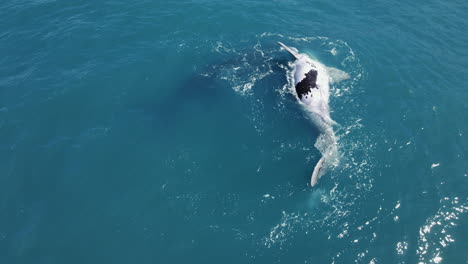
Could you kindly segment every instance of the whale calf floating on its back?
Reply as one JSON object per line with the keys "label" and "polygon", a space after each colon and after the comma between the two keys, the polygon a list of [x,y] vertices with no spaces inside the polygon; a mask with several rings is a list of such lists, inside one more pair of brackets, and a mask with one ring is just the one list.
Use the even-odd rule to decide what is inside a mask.
{"label": "whale calf floating on its back", "polygon": [[314,123],[318,128],[321,134],[317,140],[316,146],[322,154],[322,156],[316,165],[312,174],[310,185],[314,186],[323,173],[327,165],[332,165],[338,154],[336,139],[332,125],[336,123],[330,118],[329,107],[329,82],[338,82],[349,78],[348,74],[340,70],[334,68],[326,67],[317,61],[315,61],[305,54],[301,54],[280,42],[278,42],[282,47],[295,57],[295,61],[293,67],[293,81],[297,97],[300,103],[311,117]]}

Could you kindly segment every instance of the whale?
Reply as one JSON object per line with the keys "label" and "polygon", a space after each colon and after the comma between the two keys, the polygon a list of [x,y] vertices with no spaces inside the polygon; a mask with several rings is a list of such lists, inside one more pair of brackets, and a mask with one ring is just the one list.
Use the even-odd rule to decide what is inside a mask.
{"label": "whale", "polygon": [[337,165],[339,156],[336,136],[333,127],[338,124],[330,117],[329,101],[330,93],[330,84],[337,83],[351,77],[345,72],[335,68],[327,67],[318,61],[303,53],[299,53],[281,42],[277,42],[281,47],[294,57],[294,62],[292,65],[292,79],[297,100],[317,128],[320,133],[314,146],[321,152],[321,157],[315,166],[310,179],[310,186],[312,187],[316,185],[320,177],[325,174],[327,168]]}

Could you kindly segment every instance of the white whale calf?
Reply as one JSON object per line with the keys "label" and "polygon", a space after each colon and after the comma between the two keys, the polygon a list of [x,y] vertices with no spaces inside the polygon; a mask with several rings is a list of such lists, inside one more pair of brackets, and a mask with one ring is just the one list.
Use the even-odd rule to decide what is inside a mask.
{"label": "white whale calf", "polygon": [[329,86],[330,82],[338,82],[349,78],[348,74],[340,70],[334,68],[326,67],[319,62],[312,59],[305,54],[300,54],[282,43],[278,42],[282,47],[295,57],[295,61],[293,67],[292,72],[296,95],[298,100],[310,117],[321,133],[315,145],[321,153],[322,156],[316,165],[313,171],[310,184],[314,186],[323,174],[327,166],[336,164],[338,155],[336,138],[332,126],[335,122],[330,118],[329,103]]}

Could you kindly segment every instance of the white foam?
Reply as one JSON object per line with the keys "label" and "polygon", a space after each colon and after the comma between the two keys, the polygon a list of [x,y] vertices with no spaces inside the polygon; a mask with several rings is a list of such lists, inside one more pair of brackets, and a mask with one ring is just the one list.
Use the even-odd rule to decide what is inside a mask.
{"label": "white foam", "polygon": [[451,198],[449,197],[445,197],[441,201],[441,206],[437,213],[426,220],[423,226],[420,227],[418,245],[416,252],[419,258],[420,263],[439,263],[442,261],[441,250],[451,244],[455,241],[449,233],[453,227],[457,226],[459,220],[462,214],[466,213],[468,209],[468,203],[461,204],[458,197]]}

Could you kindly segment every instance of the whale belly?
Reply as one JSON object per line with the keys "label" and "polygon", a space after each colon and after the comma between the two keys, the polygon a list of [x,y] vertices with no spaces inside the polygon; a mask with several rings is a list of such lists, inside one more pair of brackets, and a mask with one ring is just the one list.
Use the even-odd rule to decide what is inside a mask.
{"label": "whale belly", "polygon": [[293,74],[296,94],[300,102],[304,104],[310,111],[328,116],[328,106],[329,88],[328,77],[325,68],[320,63],[311,61],[304,59],[296,61]]}
{"label": "whale belly", "polygon": [[301,101],[305,100],[313,95],[314,89],[317,90],[317,81],[318,73],[316,68],[310,63],[306,61],[302,60],[298,60],[295,64],[294,78],[295,90],[296,94]]}

